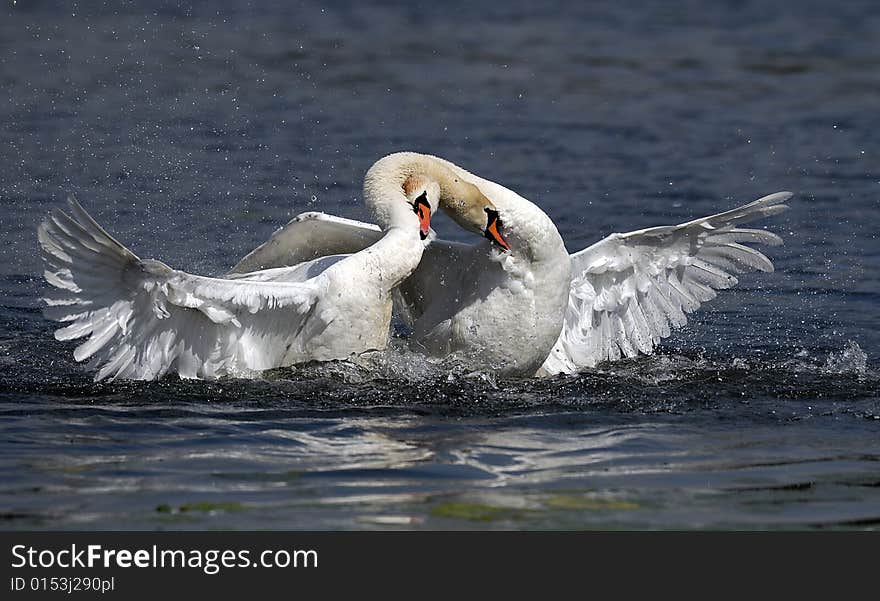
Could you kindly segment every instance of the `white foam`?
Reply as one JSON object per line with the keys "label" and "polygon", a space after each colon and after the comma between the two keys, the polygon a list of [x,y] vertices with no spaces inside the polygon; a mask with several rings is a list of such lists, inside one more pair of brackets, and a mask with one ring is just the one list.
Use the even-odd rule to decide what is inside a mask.
{"label": "white foam", "polygon": [[842,351],[829,353],[823,368],[825,372],[841,374],[865,374],[867,370],[867,355],[856,342],[849,340],[846,344]]}

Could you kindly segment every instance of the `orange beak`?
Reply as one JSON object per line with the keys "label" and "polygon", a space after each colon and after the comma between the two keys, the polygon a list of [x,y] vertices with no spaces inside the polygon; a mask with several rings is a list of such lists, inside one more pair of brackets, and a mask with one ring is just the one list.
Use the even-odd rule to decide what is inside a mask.
{"label": "orange beak", "polygon": [[427,201],[425,193],[415,201],[414,207],[414,211],[417,215],[419,219],[420,237],[423,241],[427,238],[430,228],[430,223],[431,209],[430,205]]}
{"label": "orange beak", "polygon": [[502,225],[497,211],[487,208],[485,210],[488,216],[488,220],[486,229],[484,233],[485,237],[489,239],[496,244],[505,250],[510,252],[510,248],[509,246],[500,233],[499,228]]}

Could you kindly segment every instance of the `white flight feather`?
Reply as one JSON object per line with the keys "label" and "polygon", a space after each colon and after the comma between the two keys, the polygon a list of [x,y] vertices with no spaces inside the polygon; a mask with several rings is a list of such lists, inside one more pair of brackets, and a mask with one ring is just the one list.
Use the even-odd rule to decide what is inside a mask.
{"label": "white flight feather", "polygon": [[559,338],[543,367],[547,373],[570,373],[608,361],[652,352],[661,339],[686,324],[686,314],[697,310],[701,304],[715,297],[717,290],[729,288],[737,283],[736,274],[754,270],[772,272],[774,266],[764,254],[744,244],[778,245],[783,241],[775,234],[764,230],[740,228],[739,225],[782,212],[788,207],[783,203],[793,195],[788,192],[779,192],[734,209],[674,226],[662,226],[609,236],[593,245],[572,255],[572,281],[568,306]]}

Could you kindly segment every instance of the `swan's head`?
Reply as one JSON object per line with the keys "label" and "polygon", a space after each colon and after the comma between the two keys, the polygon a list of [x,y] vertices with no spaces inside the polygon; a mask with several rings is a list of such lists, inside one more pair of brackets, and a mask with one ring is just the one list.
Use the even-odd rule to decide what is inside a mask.
{"label": "swan's head", "polygon": [[483,235],[505,250],[511,250],[501,233],[501,221],[496,207],[480,190],[477,186],[461,178],[441,160],[431,156],[414,153],[404,152],[389,155],[374,163],[366,174],[364,182],[365,201],[373,214],[384,230],[390,227],[417,227],[422,240],[431,239],[430,218],[441,207],[464,229]]}
{"label": "swan's head", "polygon": [[422,240],[427,239],[430,233],[430,217],[439,207],[440,187],[437,182],[423,175],[415,174],[407,177],[402,186],[405,197],[419,220],[419,235]]}
{"label": "swan's head", "polygon": [[397,228],[418,233],[419,238],[424,241],[432,237],[430,226],[431,216],[439,209],[440,186],[436,181],[416,172],[404,170],[387,156],[373,165],[367,172],[364,182],[365,201],[371,213],[383,230]]}
{"label": "swan's head", "polygon": [[501,232],[502,224],[497,207],[480,190],[476,185],[464,181],[457,177],[453,177],[449,183],[441,190],[440,205],[447,214],[460,226],[467,230],[484,236],[504,250],[510,251],[510,247]]}

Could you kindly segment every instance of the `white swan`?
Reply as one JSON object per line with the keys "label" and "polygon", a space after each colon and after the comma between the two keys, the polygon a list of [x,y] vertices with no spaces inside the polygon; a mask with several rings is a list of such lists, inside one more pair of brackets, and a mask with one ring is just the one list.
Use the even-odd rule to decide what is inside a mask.
{"label": "white swan", "polygon": [[[533,375],[572,373],[608,360],[651,353],[660,340],[686,323],[686,315],[716,295],[716,291],[737,284],[735,274],[751,270],[773,271],[768,257],[742,243],[778,245],[782,240],[770,231],[739,228],[745,223],[782,212],[791,193],[779,192],[726,212],[680,224],[611,235],[585,250],[569,255],[555,225],[536,205],[501,185],[479,177],[439,157],[402,152],[383,159],[451,173],[452,178],[475,186],[481,194],[462,198],[443,198],[439,205],[465,228],[484,232],[498,244],[465,245],[435,239],[415,271],[400,287],[395,306],[413,328],[412,345],[432,356],[463,355],[471,365],[508,374]],[[243,259],[233,271],[285,265],[331,251],[353,252],[379,235],[376,226],[307,213],[274,233],[270,240]],[[475,217],[490,202],[498,213],[486,212],[488,222]]]}
{"label": "white swan", "polygon": [[70,324],[54,332],[59,341],[90,336],[73,352],[77,362],[92,358],[99,370],[95,378],[155,379],[174,372],[185,378],[210,378],[247,373],[309,360],[334,360],[387,345],[392,307],[392,291],[417,267],[429,237],[430,218],[442,196],[472,194],[477,190],[433,180],[430,171],[402,170],[393,162],[379,161],[366,173],[364,186],[365,200],[382,229],[354,253],[327,255],[290,266],[222,278],[203,277],[175,270],[156,260],[141,260],[102,229],[76,201],[70,200],[71,216],[57,209],[38,226],[38,237],[47,267],[43,276],[57,291],[44,298],[46,317]]}

